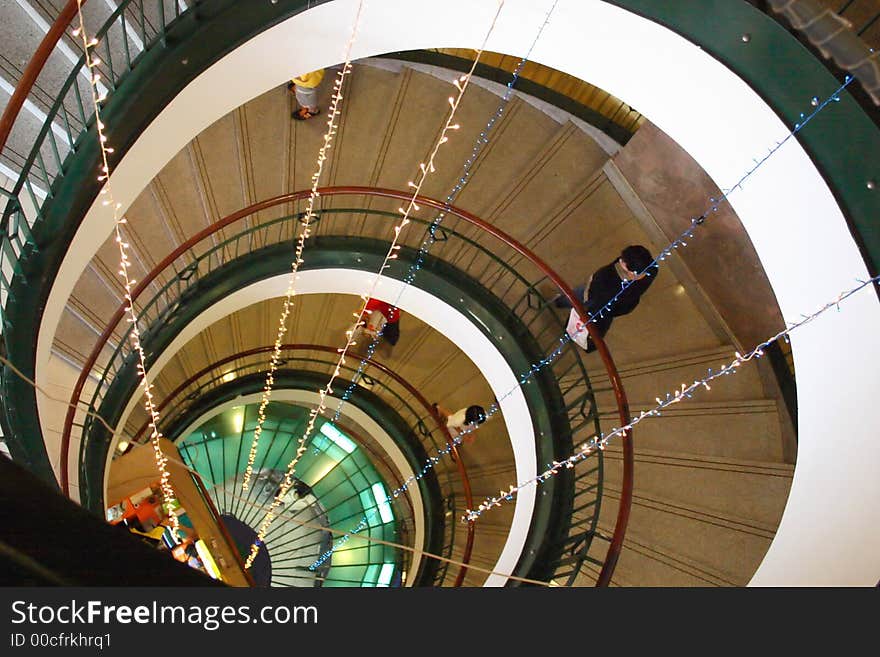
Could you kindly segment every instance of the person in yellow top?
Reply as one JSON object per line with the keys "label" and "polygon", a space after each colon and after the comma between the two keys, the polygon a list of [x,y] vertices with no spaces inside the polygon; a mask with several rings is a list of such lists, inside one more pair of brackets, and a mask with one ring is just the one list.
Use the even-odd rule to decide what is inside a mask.
{"label": "person in yellow top", "polygon": [[289,90],[294,91],[296,100],[300,106],[297,110],[292,113],[292,118],[299,120],[306,120],[320,113],[318,105],[318,88],[324,77],[324,69],[320,69],[293,78],[287,86]]}

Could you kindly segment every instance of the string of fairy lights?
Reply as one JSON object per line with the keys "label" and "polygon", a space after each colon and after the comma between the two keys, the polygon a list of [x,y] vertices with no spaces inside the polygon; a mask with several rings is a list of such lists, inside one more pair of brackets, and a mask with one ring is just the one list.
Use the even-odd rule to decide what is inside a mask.
{"label": "string of fairy lights", "polygon": [[[880,282],[880,274],[867,280],[859,280],[856,286],[839,294],[835,299],[824,304],[811,314],[794,323],[789,323],[788,327],[760,343],[745,355],[735,351],[735,358],[729,364],[722,364],[717,372],[709,368],[705,377],[695,380],[689,385],[683,383],[680,388],[671,393],[667,393],[665,399],[656,398],[657,404],[654,408],[642,411],[626,425],[613,429],[607,434],[601,433],[582,444],[578,451],[566,459],[547,464],[547,469],[534,477],[509,487],[507,491],[501,490],[498,496],[487,497],[474,509],[467,509],[461,518],[461,522],[474,522],[492,507],[499,507],[505,502],[513,500],[519,491],[530,485],[538,485],[555,476],[564,469],[573,469],[578,462],[587,458],[597,451],[604,450],[612,438],[622,436],[646,418],[661,416],[664,410],[693,396],[701,387],[711,391],[709,383],[724,376],[735,374],[740,366],[756,358],[760,358],[768,346],[779,339],[787,339],[793,331],[814,320],[832,308],[840,309],[840,303],[864,288]],[[345,534],[309,566],[309,570],[316,570],[352,537],[368,527],[368,517],[364,516],[356,527]],[[379,503],[390,501],[406,489],[406,484]],[[430,465],[422,469],[421,477],[440,459],[436,457],[430,457]],[[460,444],[458,436],[453,442]],[[448,453],[446,449],[437,453]]]}
{"label": "string of fairy lights", "polygon": [[110,179],[109,154],[115,150],[107,145],[107,138],[104,131],[106,126],[101,119],[100,103],[106,100],[106,91],[98,91],[101,77],[97,68],[102,61],[92,52],[99,42],[96,38],[89,39],[86,32],[82,10],[82,0],[77,0],[77,7],[79,27],[73,31],[73,37],[81,37],[84,53],[84,61],[89,70],[90,94],[95,113],[95,122],[101,155],[101,172],[97,179],[104,184],[99,194],[103,197],[101,205],[112,207],[114,227],[114,240],[118,247],[120,262],[119,274],[122,278],[125,291],[126,312],[131,325],[130,340],[138,358],[137,369],[144,392],[144,406],[149,418],[150,439],[160,477],[160,487],[175,536],[179,530],[179,519],[170,507],[171,500],[176,498],[170,479],[170,473],[167,467],[167,458],[161,447],[160,440],[163,436],[158,427],[160,417],[153,399],[153,387],[147,376],[146,360],[131,292],[136,282],[128,272],[132,264],[128,257],[129,243],[125,241],[122,226],[128,222],[120,212],[122,205],[114,200]]}
{"label": "string of fairy lights", "polygon": [[331,545],[331,547],[319,556],[320,557],[307,568],[311,571],[314,571],[330,558],[334,552],[339,549],[353,537],[369,526],[368,516],[364,516],[355,528],[347,532],[339,539],[335,545]]}
{"label": "string of fairy lights", "polygon": [[[444,201],[444,205],[427,229],[427,236],[422,242],[416,257],[403,279],[404,283],[392,305],[395,310],[407,287],[414,282],[428,252],[437,241],[436,234],[438,228],[460,193],[470,180],[472,168],[483,149],[489,142],[489,135],[512,97],[515,86],[525,65],[547,26],[559,0],[554,0],[526,53],[516,65],[498,106],[474,142],[471,153],[466,160],[459,178]],[[360,378],[376,349],[387,324],[372,339],[351,381],[344,392],[333,416],[330,422],[336,422],[340,418],[344,406],[354,393]],[[314,571],[328,559],[354,535],[368,527],[369,517],[365,515],[356,527],[344,535],[312,564],[308,568]],[[390,503],[399,496],[392,493],[378,503]],[[439,461],[439,457],[432,457],[433,465]]]}
{"label": "string of fairy lights", "polygon": [[397,208],[401,218],[393,229],[393,238],[384,258],[367,291],[361,295],[362,301],[360,311],[353,314],[356,322],[345,332],[346,338],[345,345],[339,349],[339,357],[327,384],[318,391],[319,404],[310,411],[306,427],[298,442],[297,451],[288,466],[279,491],[261,523],[245,564],[248,569],[259,552],[260,546],[281,502],[292,484],[296,465],[306,450],[306,443],[314,429],[317,417],[326,411],[327,396],[333,393],[332,385],[340,373],[349,349],[356,344],[357,330],[365,324],[364,316],[368,301],[373,294],[383,272],[390,266],[389,262],[398,257],[400,234],[410,222],[411,212],[421,210],[416,201],[427,177],[436,171],[435,159],[439,150],[449,139],[446,133],[459,130],[461,125],[453,122],[459,106],[486,44],[494,29],[505,1],[499,0],[497,9],[480,48],[476,51],[476,55],[470,71],[452,81],[458,93],[448,98],[450,109],[447,119],[426,161],[418,165],[420,173],[417,182],[409,181],[408,186],[414,190],[405,207]]}
{"label": "string of fairy lights", "polygon": [[339,107],[343,97],[342,90],[345,78],[351,71],[351,51],[356,40],[363,7],[363,0],[358,5],[351,33],[344,49],[344,64],[336,77],[327,123],[327,129],[323,137],[323,144],[319,150],[316,169],[311,179],[312,183],[297,242],[294,259],[291,264],[291,271],[279,321],[274,347],[261,397],[257,421],[242,483],[242,490],[248,490],[258,449],[258,445],[266,418],[265,411],[271,397],[275,373],[278,369],[284,336],[288,328],[288,321],[295,294],[298,270],[303,261],[303,253],[306,241],[311,234],[311,222],[318,217],[314,211],[315,201],[319,197],[318,186],[333,138],[337,133],[338,126],[337,119],[341,112]]}
{"label": "string of fairy lights", "polygon": [[684,384],[672,393],[667,393],[665,399],[656,398],[657,404],[653,409],[643,411],[629,423],[606,434],[595,436],[581,446],[580,450],[563,461],[554,461],[545,471],[530,479],[509,487],[508,491],[501,491],[498,497],[488,497],[474,510],[468,509],[462,518],[463,522],[474,521],[490,508],[500,506],[506,501],[512,500],[518,492],[527,486],[540,484],[558,474],[562,468],[571,469],[578,461],[586,458],[597,450],[604,450],[611,439],[624,434],[646,418],[660,416],[662,411],[673,405],[693,397],[693,393],[701,388],[711,389],[709,383],[723,376],[734,374],[741,365],[763,355],[764,349],[777,340],[788,336],[791,332],[812,321],[832,308],[838,308],[841,302],[866,287],[880,282],[880,274],[867,280],[859,280],[857,286],[839,294],[837,298],[823,305],[819,309],[759,344],[745,355],[735,352],[735,358],[728,364],[723,364],[718,371],[709,370],[705,377],[695,380],[689,385]]}
{"label": "string of fairy lights", "polygon": [[[832,102],[839,102],[841,93],[853,80],[852,76],[847,75],[843,84],[820,103],[814,101],[815,109],[807,115],[801,113],[792,130],[760,159],[754,159],[755,164],[730,188],[717,198],[709,198],[710,205],[700,216],[692,219],[691,225],[674,240],[649,264],[638,275],[648,273],[676,249],[687,246],[687,240],[693,238],[696,228],[704,225],[707,218],[716,213],[721,204],[751,176],[790,139],[806,126],[808,122],[821,112]],[[487,409],[486,420],[500,411],[500,403],[552,362],[562,353],[566,345],[587,329],[587,324],[602,316],[620,296],[632,281],[622,281],[620,291],[600,309],[588,315],[585,321],[581,322],[573,336],[567,333],[559,338],[557,347],[545,357],[533,363],[527,371],[521,373],[518,378],[518,384],[496,399]],[[405,492],[411,484],[418,481],[455,448],[461,444],[466,436],[477,428],[469,427],[463,430],[448,444],[437,451],[436,455],[428,457],[420,471],[411,475],[396,489],[387,496],[386,501],[395,499]],[[465,522],[475,520],[478,515],[471,519],[470,512],[462,518]],[[501,491],[502,499],[506,499],[510,492]],[[585,458],[590,454],[584,454],[579,458]],[[626,426],[618,431],[626,431]],[[511,490],[517,487],[511,485]],[[317,567],[317,562],[312,566]]]}
{"label": "string of fairy lights", "polygon": [[[464,164],[461,175],[446,198],[443,206],[427,229],[427,233],[412,264],[403,278],[403,283],[392,305],[392,310],[397,310],[397,306],[407,287],[414,282],[428,252],[437,241],[436,233],[438,228],[460,193],[470,180],[472,168],[483,149],[489,142],[489,135],[497,122],[501,117],[513,94],[514,88],[524,67],[541,37],[559,1],[554,0],[525,55],[521,58],[514,70],[498,106],[476,139],[471,152]],[[331,421],[338,421],[345,403],[350,399],[369,360],[374,355],[387,323],[372,339],[351,381],[344,392]]]}

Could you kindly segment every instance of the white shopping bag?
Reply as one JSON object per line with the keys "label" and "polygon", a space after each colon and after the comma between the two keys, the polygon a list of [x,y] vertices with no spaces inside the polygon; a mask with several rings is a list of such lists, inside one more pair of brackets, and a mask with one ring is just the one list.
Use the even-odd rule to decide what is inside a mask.
{"label": "white shopping bag", "polygon": [[589,335],[589,333],[575,309],[571,309],[566,331],[567,333],[577,345],[587,350],[587,342]]}
{"label": "white shopping bag", "polygon": [[367,310],[364,314],[364,322],[365,320],[364,330],[369,336],[371,339],[375,339],[383,329],[387,321],[383,313],[377,310],[371,311]]}

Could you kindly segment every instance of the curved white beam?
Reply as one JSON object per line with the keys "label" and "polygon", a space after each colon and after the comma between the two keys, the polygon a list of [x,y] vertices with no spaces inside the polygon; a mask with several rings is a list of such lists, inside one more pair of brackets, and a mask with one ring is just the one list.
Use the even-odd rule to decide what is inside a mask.
{"label": "curved white beam", "polygon": [[[467,355],[484,376],[499,404],[515,459],[517,480],[522,481],[537,475],[537,463],[533,427],[525,397],[517,385],[518,379],[491,340],[484,335],[463,312],[415,286],[405,286],[401,281],[382,276],[372,296],[396,304],[405,312],[418,318],[445,336]],[[242,309],[266,299],[285,296],[290,274],[284,274],[252,284],[225,297],[196,317],[182,329],[166,349],[159,353],[147,376],[161,371],[188,342],[214,323]],[[359,295],[371,284],[375,274],[358,270],[335,268],[303,271],[298,274],[297,295],[320,293]],[[499,558],[492,570],[510,575],[520,559],[530,527],[536,496],[535,487],[529,487],[516,497],[511,528]],[[124,427],[129,416],[142,401],[139,390],[128,402],[117,426]],[[489,575],[484,586],[502,586],[507,578],[499,575]],[[401,472],[408,478],[413,472],[404,462]],[[111,453],[117,439],[116,435],[111,445]],[[513,393],[504,397],[512,389]]]}
{"label": "curved white beam", "polygon": [[[752,583],[762,585],[875,585],[880,578],[880,445],[877,422],[852,411],[873,407],[880,395],[880,378],[875,375],[880,356],[876,332],[880,322],[880,303],[870,291],[847,302],[839,315],[829,315],[796,333],[793,340],[799,399],[799,454],[789,499],[777,535]],[[562,0],[531,59],[596,84],[639,110],[686,149],[721,188],[729,186],[788,131],[757,93],[709,54],[663,27],[598,0]],[[755,245],[785,317],[796,319],[868,275],[839,207],[807,153],[792,139],[729,199]],[[337,0],[317,7],[267,30],[222,59],[186,87],[145,131],[111,176],[115,197],[126,208],[154,175],[199,132],[234,108],[284,82],[293,70],[307,71],[337,63],[350,32],[356,0]],[[479,47],[496,6],[495,0],[369,0],[353,56],[357,57],[418,48]],[[78,232],[50,296],[38,338],[37,382],[42,383],[52,340],[64,305],[80,273],[113,227],[108,213],[96,202]],[[487,49],[522,56],[552,0],[507,0]]]}

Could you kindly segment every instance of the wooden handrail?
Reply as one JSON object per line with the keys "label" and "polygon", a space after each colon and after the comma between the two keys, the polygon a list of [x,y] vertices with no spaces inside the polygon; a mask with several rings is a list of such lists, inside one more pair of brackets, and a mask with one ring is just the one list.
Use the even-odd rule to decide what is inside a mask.
{"label": "wooden handrail", "polygon": [[[630,422],[628,402],[619,373],[607,346],[588,317],[581,300],[563,280],[539,257],[511,236],[467,211],[429,197],[417,196],[415,202],[455,216],[498,239],[534,264],[565,296],[584,323],[602,361],[612,386],[617,403],[619,419],[623,427]],[[303,190],[271,198],[251,205],[225,217],[195,234],[179,246],[142,279],[132,291],[132,303],[163,270],[196,244],[232,223],[262,210],[308,197],[312,190]],[[622,435],[623,465],[623,477],[618,515],[612,540],[596,586],[607,586],[620,555],[631,509],[634,471],[634,460],[631,429]],[[109,337],[126,312],[127,305],[124,301],[117,309],[99,338],[82,369],[72,392],[61,437],[61,471],[62,489],[68,496],[70,490],[68,470],[71,432],[77,404],[87,379]],[[322,196],[355,195],[379,197],[408,201],[413,197],[410,193],[390,189],[359,186],[320,187],[317,191]]]}
{"label": "wooden handrail", "polygon": [[27,65],[0,119],[0,153],[2,153],[15,122],[40,73],[72,20],[78,13],[78,8],[80,4],[84,5],[87,0],[69,0],[51,26]]}
{"label": "wooden handrail", "polygon": [[200,473],[188,468],[188,472],[192,476],[201,495],[205,501],[216,521],[220,531],[224,539],[229,546],[235,557],[240,568],[251,587],[257,586],[249,570],[245,569],[245,563],[237,547],[236,543],[226,527],[218,510],[214,504],[202,479]]}

